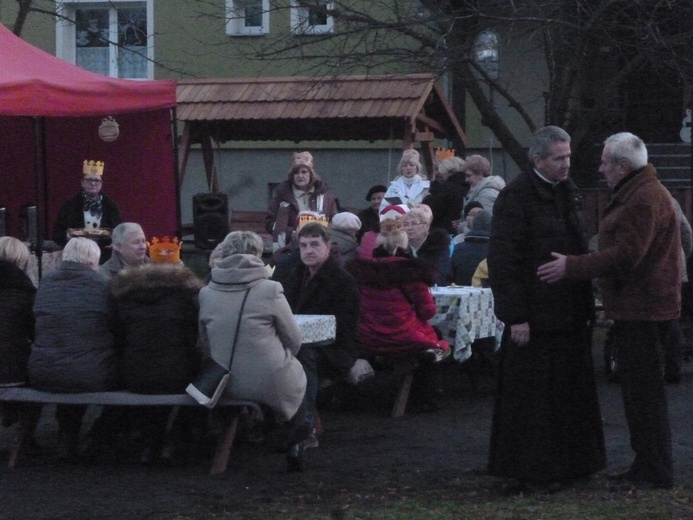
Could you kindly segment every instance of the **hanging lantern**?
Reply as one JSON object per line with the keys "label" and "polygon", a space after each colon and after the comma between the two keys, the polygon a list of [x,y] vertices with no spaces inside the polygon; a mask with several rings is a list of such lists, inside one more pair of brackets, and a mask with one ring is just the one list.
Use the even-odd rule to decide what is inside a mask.
{"label": "hanging lantern", "polygon": [[109,117],[103,119],[99,127],[99,135],[102,140],[106,142],[110,142],[114,141],[118,138],[119,134],[119,124],[115,121],[113,117],[109,116]]}

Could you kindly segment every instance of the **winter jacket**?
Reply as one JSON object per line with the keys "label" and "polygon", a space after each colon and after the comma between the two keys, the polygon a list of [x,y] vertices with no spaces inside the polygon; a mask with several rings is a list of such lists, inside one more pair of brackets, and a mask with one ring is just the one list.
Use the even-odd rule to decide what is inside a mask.
{"label": "winter jacket", "polygon": [[568,258],[566,264],[566,276],[581,278],[597,278],[602,292],[605,313],[608,319],[654,321],[677,319],[680,315],[681,301],[681,248],[680,225],[671,195],[659,181],[654,167],[649,164],[642,169],[627,176],[615,187],[612,199],[604,210],[599,227],[598,251],[586,256]]}
{"label": "winter jacket", "polygon": [[562,330],[583,325],[593,317],[593,299],[591,282],[587,280],[564,280],[551,284],[540,281],[536,273],[539,266],[553,259],[552,251],[568,255],[586,253],[588,249],[585,237],[580,198],[575,185],[570,180],[552,185],[542,179],[532,170],[519,175],[500,193],[495,204],[488,253],[489,282],[494,294],[496,316],[508,326],[528,322],[531,330]]}
{"label": "winter jacket", "polygon": [[113,278],[110,284],[117,345],[123,356],[122,365],[125,387],[129,391],[146,394],[184,393],[186,387],[198,370],[201,354],[196,347],[198,336],[197,324],[198,316],[197,294],[203,285],[201,280],[188,268],[176,265],[149,264],[138,269],[125,269]]}
{"label": "winter jacket", "polygon": [[434,284],[444,286],[449,285],[451,278],[450,243],[450,236],[443,229],[431,229],[428,234],[425,240],[416,252],[416,257],[429,263],[435,270],[436,274],[434,280]]}
{"label": "winter jacket", "polygon": [[434,272],[429,264],[421,260],[397,256],[386,256],[369,260],[358,259],[346,265],[358,283],[361,299],[361,317],[359,325],[359,339],[366,350],[373,354],[393,354],[414,352],[435,348],[450,349],[447,341],[439,340],[434,329],[427,321],[436,314],[436,306],[429,289],[434,279]]}
{"label": "winter jacket", "polygon": [[506,185],[505,181],[500,176],[493,176],[483,177],[477,184],[477,185],[470,189],[464,200],[463,208],[471,202],[476,201],[480,203],[484,209],[493,212],[495,202],[500,192]]}
{"label": "winter jacket", "polygon": [[431,208],[433,215],[432,228],[441,228],[445,230],[450,234],[457,234],[457,227],[452,225],[452,221],[456,221],[460,220],[463,209],[463,203],[469,189],[464,172],[454,172],[443,182],[437,181],[431,182],[430,192],[423,202]]}
{"label": "winter jacket", "polygon": [[[265,219],[265,226],[268,232],[273,234],[275,242],[281,233],[285,233],[286,245],[290,242],[292,235],[296,228],[299,211],[299,207],[293,192],[292,183],[287,179],[277,187],[276,193],[269,205],[268,212]],[[330,221],[335,214],[339,211],[335,195],[324,181],[318,179],[313,186],[313,191],[310,197],[310,210],[326,215]]]}
{"label": "winter jacket", "polygon": [[336,247],[339,251],[342,263],[345,263],[357,256],[357,252],[359,247],[359,243],[353,233],[331,228],[329,233],[330,237],[331,247]]}
{"label": "winter jacket", "polygon": [[454,248],[451,260],[453,282],[457,285],[468,286],[472,285],[472,278],[481,261],[487,257],[490,232],[481,230],[470,230],[463,242],[457,244]]}
{"label": "winter jacket", "polygon": [[118,355],[113,334],[109,303],[108,281],[100,274],[84,264],[64,260],[59,268],[43,278],[37,291],[34,308],[36,322],[35,337],[29,360],[29,376],[31,386],[40,390],[56,392],[90,392],[116,390],[122,387]]}
{"label": "winter jacket", "polygon": [[200,291],[199,333],[202,344],[207,345],[212,358],[224,367],[229,365],[238,316],[246,290],[250,289],[242,316],[231,369],[230,383],[225,391],[225,395],[236,399],[258,401],[268,406],[283,419],[290,419],[297,411],[305,395],[306,377],[302,365],[295,357],[301,346],[302,334],[285,297],[281,284],[267,279],[270,274],[260,259],[252,255],[238,255],[223,258],[212,271],[210,284]]}
{"label": "winter jacket", "polygon": [[413,179],[411,184],[405,183],[405,178],[400,176],[393,180],[387,190],[381,203],[380,209],[381,211],[390,204],[406,204],[410,209],[416,205],[422,203],[424,199],[429,193],[430,182],[417,174]]}
{"label": "winter jacket", "polygon": [[[64,203],[60,208],[53,227],[53,241],[61,247],[65,246],[68,240],[67,235],[68,228],[85,228],[84,215],[84,198],[81,192],[76,195]],[[110,198],[102,194],[102,212],[100,228],[107,229],[112,229],[123,222],[117,204]],[[110,247],[105,247],[111,244],[110,237],[101,237],[96,240],[101,250],[101,255],[100,262],[102,263],[110,258],[112,251]]]}
{"label": "winter jacket", "polygon": [[33,307],[36,289],[25,272],[15,265],[5,261],[0,261],[0,385],[26,384],[28,380],[27,367],[30,351],[30,346],[34,336],[34,324]]}
{"label": "winter jacket", "polygon": [[[113,251],[112,256],[104,263],[99,268],[99,272],[108,279],[110,279],[123,270],[134,266],[127,265],[118,251]],[[151,261],[148,257],[144,257],[143,261],[143,265],[147,264]]]}
{"label": "winter jacket", "polygon": [[283,271],[280,279],[276,270],[274,278],[282,283],[288,301],[294,314],[321,314],[336,315],[336,338],[334,344],[320,348],[330,363],[331,367],[323,367],[338,376],[343,375],[352,367],[359,354],[358,331],[359,311],[360,307],[359,292],[356,282],[350,274],[338,265],[337,261],[331,255],[310,280],[307,267],[301,262],[297,262],[289,272]]}

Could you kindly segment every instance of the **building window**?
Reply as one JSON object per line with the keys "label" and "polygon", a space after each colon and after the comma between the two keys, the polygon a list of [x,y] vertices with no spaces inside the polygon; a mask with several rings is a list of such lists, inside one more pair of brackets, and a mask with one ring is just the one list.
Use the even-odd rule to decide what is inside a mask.
{"label": "building window", "polygon": [[333,18],[329,13],[333,7],[331,2],[324,0],[292,0],[291,15],[291,25],[292,31],[296,34],[321,34],[333,31]]}
{"label": "building window", "polygon": [[241,35],[261,35],[269,33],[269,0],[226,0],[226,34],[238,36]]}
{"label": "building window", "polygon": [[58,11],[61,16],[58,20],[57,33],[57,56],[88,70],[111,77],[134,79],[153,79],[153,53],[150,35],[152,31],[152,0],[88,1],[74,0],[70,2],[58,2]]}

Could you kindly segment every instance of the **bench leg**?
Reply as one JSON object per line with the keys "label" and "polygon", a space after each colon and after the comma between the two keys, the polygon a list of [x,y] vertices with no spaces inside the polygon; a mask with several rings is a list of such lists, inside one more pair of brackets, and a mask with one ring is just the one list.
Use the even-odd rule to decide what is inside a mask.
{"label": "bench leg", "polygon": [[42,409],[40,405],[25,405],[20,411],[18,429],[17,435],[14,442],[8,463],[8,467],[11,471],[16,467],[23,450],[29,442],[35,431]]}
{"label": "bench leg", "polygon": [[236,412],[233,415],[230,422],[223,432],[218,442],[212,464],[210,474],[214,475],[222,473],[226,470],[230,456],[230,452],[235,436],[240,414]]}
{"label": "bench leg", "polygon": [[403,378],[392,410],[391,417],[396,418],[403,416],[405,412],[415,372],[418,365],[415,359],[409,359],[396,363],[395,369],[396,373],[401,373]]}

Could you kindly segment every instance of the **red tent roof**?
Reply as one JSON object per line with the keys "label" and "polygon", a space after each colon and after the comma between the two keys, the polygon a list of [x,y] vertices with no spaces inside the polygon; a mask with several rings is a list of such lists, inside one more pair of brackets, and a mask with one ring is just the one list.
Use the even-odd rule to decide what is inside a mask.
{"label": "red tent roof", "polygon": [[176,91],[175,82],[167,80],[147,81],[108,78],[70,64],[27,43],[1,24],[0,26],[0,115],[18,116],[88,116],[169,108],[176,106]]}

